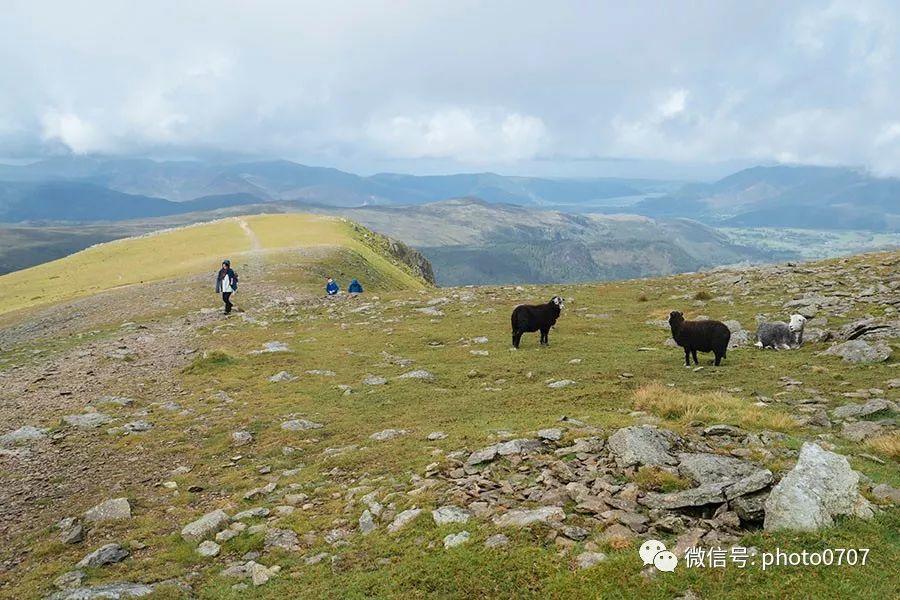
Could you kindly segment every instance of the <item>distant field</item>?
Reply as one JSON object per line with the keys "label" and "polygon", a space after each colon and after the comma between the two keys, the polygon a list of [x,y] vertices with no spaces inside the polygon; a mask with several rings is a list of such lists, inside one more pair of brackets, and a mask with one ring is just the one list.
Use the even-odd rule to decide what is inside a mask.
{"label": "distant field", "polygon": [[761,250],[782,253],[785,258],[817,259],[849,254],[896,248],[900,248],[900,234],[850,230],[842,231],[830,230],[764,228],[719,228],[733,243]]}
{"label": "distant field", "polygon": [[300,248],[335,246],[351,250],[405,287],[421,285],[417,280],[394,265],[363,242],[350,223],[336,218],[299,214],[284,215],[261,215],[237,219],[222,220],[94,246],[61,259],[5,275],[0,276],[0,314],[92,294],[117,287],[167,279],[197,273],[209,273],[211,278],[222,259],[246,256],[254,250],[264,254]]}

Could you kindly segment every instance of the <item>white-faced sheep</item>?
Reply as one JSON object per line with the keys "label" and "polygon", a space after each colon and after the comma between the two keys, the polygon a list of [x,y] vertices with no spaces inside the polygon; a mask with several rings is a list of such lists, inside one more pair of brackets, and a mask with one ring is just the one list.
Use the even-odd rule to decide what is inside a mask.
{"label": "white-faced sheep", "polygon": [[714,353],[716,366],[720,365],[722,359],[726,358],[727,347],[732,333],[725,324],[719,321],[711,320],[686,321],[681,311],[674,311],[670,313],[669,322],[673,338],[677,344],[684,349],[685,357],[685,366],[690,366],[690,358],[693,358],[694,364],[698,364],[697,351]]}
{"label": "white-faced sheep", "polygon": [[548,337],[550,328],[554,326],[564,305],[562,298],[555,295],[548,303],[539,305],[519,305],[513,311],[511,316],[512,334],[512,342],[514,349],[519,347],[521,336],[526,332],[540,331],[540,345],[549,345]]}
{"label": "white-faced sheep", "polygon": [[789,323],[780,322],[762,323],[758,327],[756,337],[757,341],[756,346],[763,348],[784,349],[795,349],[801,347],[806,318],[799,314],[795,314],[791,316]]}

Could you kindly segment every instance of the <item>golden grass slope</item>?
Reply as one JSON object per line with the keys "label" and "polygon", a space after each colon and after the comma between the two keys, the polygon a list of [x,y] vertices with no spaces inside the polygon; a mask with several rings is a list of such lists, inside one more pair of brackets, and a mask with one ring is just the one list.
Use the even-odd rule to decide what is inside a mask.
{"label": "golden grass slope", "polygon": [[305,248],[332,248],[350,250],[381,273],[398,288],[418,288],[425,284],[370,246],[350,222],[339,218],[302,214],[262,215],[220,220],[97,245],[63,258],[27,269],[0,276],[0,314],[77,298],[119,287],[169,279],[192,274],[213,273],[222,259],[248,257],[258,254],[270,261],[270,255]]}

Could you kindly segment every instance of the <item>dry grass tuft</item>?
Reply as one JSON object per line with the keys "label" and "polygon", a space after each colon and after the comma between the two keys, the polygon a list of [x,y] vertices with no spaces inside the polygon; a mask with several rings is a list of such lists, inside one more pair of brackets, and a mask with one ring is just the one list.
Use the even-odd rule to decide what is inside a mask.
{"label": "dry grass tuft", "polygon": [[645,490],[659,492],[672,492],[690,488],[692,484],[687,480],[674,474],[652,466],[641,466],[634,478],[636,484]]}
{"label": "dry grass tuft", "polygon": [[707,301],[713,298],[712,294],[704,290],[699,290],[701,291],[696,292],[694,296],[694,300],[703,301]]}
{"label": "dry grass tuft", "polygon": [[674,421],[684,426],[693,421],[699,421],[705,423],[725,423],[752,429],[768,429],[778,431],[789,431],[797,428],[796,421],[789,415],[772,408],[755,406],[750,400],[740,399],[722,392],[710,392],[691,394],[655,382],[641,387],[635,391],[633,405],[636,410],[648,411],[668,421]]}
{"label": "dry grass tuft", "polygon": [[895,460],[900,459],[900,431],[874,437],[866,441],[866,446],[873,451],[883,454]]}

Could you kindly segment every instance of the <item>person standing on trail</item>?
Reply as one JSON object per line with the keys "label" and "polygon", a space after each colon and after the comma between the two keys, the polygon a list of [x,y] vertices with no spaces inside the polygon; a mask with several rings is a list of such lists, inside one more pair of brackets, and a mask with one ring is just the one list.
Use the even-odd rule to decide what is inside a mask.
{"label": "person standing on trail", "polygon": [[357,279],[352,279],[352,280],[348,288],[348,293],[353,294],[359,294],[363,292],[363,288]]}
{"label": "person standing on trail", "polygon": [[216,292],[222,294],[222,298],[225,305],[225,315],[231,312],[233,305],[230,300],[231,294],[237,291],[238,277],[234,270],[231,267],[230,260],[223,260],[222,266],[217,275],[216,286]]}
{"label": "person standing on trail", "polygon": [[338,284],[329,276],[326,280],[326,294],[329,296],[334,296],[338,294],[340,288]]}

